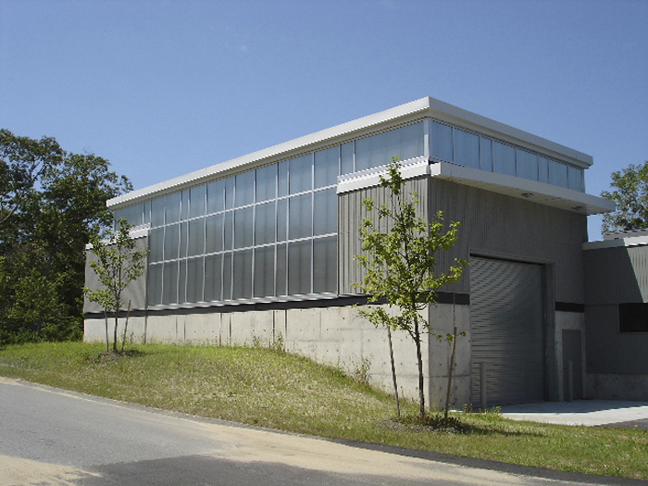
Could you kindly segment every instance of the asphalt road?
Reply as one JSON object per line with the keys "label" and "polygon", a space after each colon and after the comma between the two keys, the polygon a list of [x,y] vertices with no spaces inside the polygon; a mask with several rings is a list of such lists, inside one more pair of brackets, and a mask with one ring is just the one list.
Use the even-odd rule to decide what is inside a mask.
{"label": "asphalt road", "polygon": [[573,484],[646,484],[642,482],[543,470],[470,459],[460,459],[431,453],[380,446],[345,443],[300,436],[160,411],[41,386],[0,378],[0,486],[34,485],[87,486],[130,485],[216,486],[261,485],[265,486],[294,485],[324,486],[343,485],[401,485],[405,486],[464,485],[504,486],[509,485],[551,486]]}

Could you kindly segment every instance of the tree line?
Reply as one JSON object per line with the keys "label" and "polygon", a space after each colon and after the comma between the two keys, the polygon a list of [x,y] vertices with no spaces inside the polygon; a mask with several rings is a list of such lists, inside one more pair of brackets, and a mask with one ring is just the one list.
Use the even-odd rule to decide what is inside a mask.
{"label": "tree line", "polygon": [[99,235],[102,229],[112,225],[113,216],[106,206],[106,200],[133,189],[128,179],[111,171],[108,160],[92,154],[75,154],[64,151],[53,137],[43,137],[39,140],[18,136],[6,129],[0,129],[0,345],[30,341],[80,339],[83,331],[83,291],[85,276],[85,247],[92,237]]}

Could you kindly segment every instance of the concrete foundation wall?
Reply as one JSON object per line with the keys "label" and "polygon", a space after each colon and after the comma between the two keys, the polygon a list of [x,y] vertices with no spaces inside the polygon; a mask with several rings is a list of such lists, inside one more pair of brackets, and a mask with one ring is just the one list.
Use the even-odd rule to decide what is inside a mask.
{"label": "concrete foundation wall", "polygon": [[[393,386],[386,328],[376,328],[357,313],[358,309],[350,306],[322,307],[247,311],[243,312],[159,315],[130,318],[127,336],[134,342],[163,343],[192,343],[200,345],[236,345],[268,347],[282,343],[286,351],[308,357],[322,364],[338,367],[352,375],[361,372],[365,367],[371,384],[393,394]],[[425,334],[422,345],[426,396],[429,406],[440,405],[445,398],[451,347],[445,342],[439,342]],[[399,391],[403,397],[418,399],[418,375],[415,346],[407,332],[395,331],[392,336]],[[434,333],[451,333],[455,324],[459,330],[470,331],[468,306],[456,306],[440,304],[430,309],[430,321]],[[470,385],[470,351],[469,337],[459,337],[453,389],[453,402],[458,406],[469,401]],[[105,323],[103,318],[86,318],[84,337],[86,342],[105,341]],[[111,336],[113,323],[109,319],[109,332]],[[124,323],[124,319],[120,319],[120,328]]]}
{"label": "concrete foundation wall", "polygon": [[588,373],[587,378],[588,398],[595,399],[608,400],[648,401],[648,375],[617,374],[609,373]]}

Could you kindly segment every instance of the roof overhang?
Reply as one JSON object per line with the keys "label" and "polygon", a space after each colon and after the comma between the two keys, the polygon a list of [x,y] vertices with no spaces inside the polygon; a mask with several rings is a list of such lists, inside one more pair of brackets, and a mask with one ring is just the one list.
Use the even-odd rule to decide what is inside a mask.
{"label": "roof overhang", "polygon": [[179,190],[214,179],[225,177],[246,170],[351,140],[426,118],[434,119],[533,151],[582,168],[588,168],[592,163],[592,157],[588,155],[515,128],[457,107],[430,97],[425,97],[418,100],[367,116],[249,154],[119,196],[108,201],[108,206],[117,208]]}
{"label": "roof overhang", "polygon": [[[614,203],[606,199],[553,185],[512,176],[465,167],[445,162],[435,162],[431,164],[421,158],[405,161],[402,165],[401,173],[404,179],[408,179],[424,175],[436,178],[474,187],[496,193],[586,215],[590,215],[606,213],[614,210]],[[340,177],[337,190],[338,194],[380,185],[380,177],[386,175],[386,168],[384,167]]]}

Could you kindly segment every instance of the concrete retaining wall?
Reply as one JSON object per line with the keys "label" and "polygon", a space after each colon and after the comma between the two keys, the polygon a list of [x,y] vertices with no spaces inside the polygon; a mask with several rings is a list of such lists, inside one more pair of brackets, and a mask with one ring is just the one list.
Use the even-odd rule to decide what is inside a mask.
{"label": "concrete retaining wall", "polygon": [[[352,375],[366,369],[370,383],[391,393],[393,386],[386,329],[375,327],[357,313],[359,309],[349,306],[258,310],[223,313],[206,313],[163,315],[150,315],[146,317],[130,317],[128,335],[133,342],[164,343],[192,343],[200,345],[221,345],[268,346],[282,342],[286,351],[308,357],[322,364],[339,367]],[[427,404],[438,405],[445,399],[450,352],[450,346],[445,342],[439,342],[426,334],[422,343]],[[403,397],[418,399],[418,375],[414,342],[404,331],[392,332],[399,391]],[[451,333],[454,325],[461,331],[470,331],[468,306],[456,306],[440,304],[430,309],[430,321],[435,333]],[[459,337],[453,389],[455,404],[469,403],[470,393],[470,342],[468,337]],[[103,318],[86,318],[83,338],[88,342],[105,341],[105,323]],[[109,321],[109,332],[112,336],[112,322]]]}

